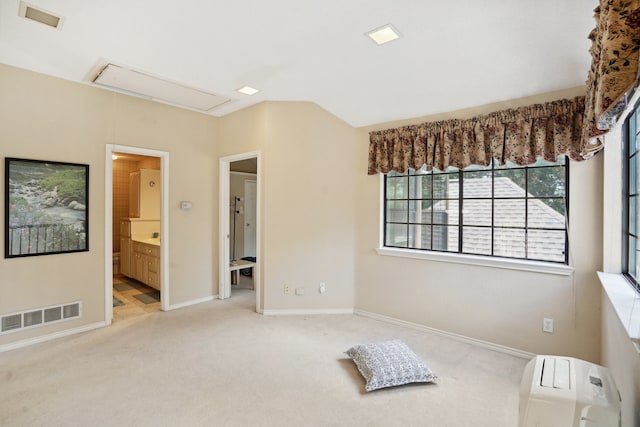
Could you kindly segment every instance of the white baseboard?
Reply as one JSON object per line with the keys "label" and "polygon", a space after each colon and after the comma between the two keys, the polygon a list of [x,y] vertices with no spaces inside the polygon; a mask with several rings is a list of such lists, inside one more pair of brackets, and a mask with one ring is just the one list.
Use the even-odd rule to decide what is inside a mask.
{"label": "white baseboard", "polygon": [[446,337],[478,346],[506,354],[526,359],[535,358],[535,354],[485,341],[456,334],[425,326],[420,324],[415,323],[359,309],[355,309],[354,314],[373,319],[426,332]]}
{"label": "white baseboard", "polygon": [[262,311],[262,315],[323,315],[346,314],[354,314],[354,309],[350,308],[345,308],[343,309],[266,309]]}
{"label": "white baseboard", "polygon": [[170,305],[166,311],[169,311],[182,308],[201,303],[211,301],[219,297],[217,296],[219,295],[211,295],[213,296],[209,296],[181,303],[175,304]]}
{"label": "white baseboard", "polygon": [[40,336],[6,344],[0,346],[0,353],[41,343],[76,334],[86,332],[107,326],[106,322],[102,321],[78,327]]}

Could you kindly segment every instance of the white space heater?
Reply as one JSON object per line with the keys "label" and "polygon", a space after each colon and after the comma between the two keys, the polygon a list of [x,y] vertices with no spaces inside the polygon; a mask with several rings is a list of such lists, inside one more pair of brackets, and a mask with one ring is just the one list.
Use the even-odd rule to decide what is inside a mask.
{"label": "white space heater", "polygon": [[621,399],[612,377],[607,369],[598,365],[574,358],[542,355],[531,360],[525,367],[520,388],[519,427],[619,427],[621,423]]}

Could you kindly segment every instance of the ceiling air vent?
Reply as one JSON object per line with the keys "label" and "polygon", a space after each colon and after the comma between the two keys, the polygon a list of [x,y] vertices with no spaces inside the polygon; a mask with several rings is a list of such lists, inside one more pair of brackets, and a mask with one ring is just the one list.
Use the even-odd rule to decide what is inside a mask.
{"label": "ceiling air vent", "polygon": [[208,111],[229,101],[229,99],[224,97],[189,87],[136,71],[112,64],[107,64],[93,82],[98,85],[136,96],[201,111]]}
{"label": "ceiling air vent", "polygon": [[19,16],[32,20],[57,29],[61,27],[63,20],[62,16],[57,16],[51,13],[38,8],[22,1],[21,0],[19,10]]}

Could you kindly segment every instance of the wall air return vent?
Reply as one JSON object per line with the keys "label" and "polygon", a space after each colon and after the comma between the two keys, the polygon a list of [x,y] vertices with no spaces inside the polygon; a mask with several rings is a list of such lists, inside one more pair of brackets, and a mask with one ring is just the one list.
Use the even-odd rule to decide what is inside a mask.
{"label": "wall air return vent", "polygon": [[45,322],[50,322],[57,321],[62,319],[62,314],[61,307],[57,306],[59,307],[54,307],[47,309],[44,310]]}
{"label": "wall air return vent", "polygon": [[0,333],[14,330],[22,328],[22,314],[15,314],[2,317]]}
{"label": "wall air return vent", "polygon": [[43,317],[42,310],[36,310],[38,311],[34,311],[23,313],[24,324],[25,329],[26,327],[35,326],[41,324],[43,320]]}
{"label": "wall air return vent", "polygon": [[64,20],[63,17],[59,16],[43,10],[27,3],[21,0],[18,12],[20,16],[40,23],[57,29],[60,29]]}
{"label": "wall air return vent", "polygon": [[73,302],[59,305],[40,308],[27,310],[22,312],[9,314],[0,316],[0,334],[22,330],[29,328],[50,324],[81,317],[82,306],[81,302]]}
{"label": "wall air return vent", "polygon": [[76,317],[78,317],[80,313],[80,307],[79,303],[75,303],[71,304],[65,305],[63,307],[63,315],[64,319]]}
{"label": "wall air return vent", "polygon": [[204,112],[209,111],[231,100],[230,99],[155,77],[136,71],[112,64],[108,64],[92,82],[97,85],[136,96]]}

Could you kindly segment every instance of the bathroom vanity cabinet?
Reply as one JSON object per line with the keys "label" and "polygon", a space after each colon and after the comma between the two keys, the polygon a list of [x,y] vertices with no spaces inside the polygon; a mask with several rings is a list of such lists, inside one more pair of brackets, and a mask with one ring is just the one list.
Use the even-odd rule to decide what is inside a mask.
{"label": "bathroom vanity cabinet", "polygon": [[160,221],[154,220],[148,220],[133,218],[122,218],[120,221],[120,273],[126,276],[133,278],[154,288],[160,290],[160,239],[151,237],[160,230]]}
{"label": "bathroom vanity cabinet", "polygon": [[139,281],[148,285],[160,291],[160,277],[159,273],[160,257],[160,250],[159,246],[153,244],[149,244],[133,241],[132,245],[133,251],[133,260],[132,277]]}

